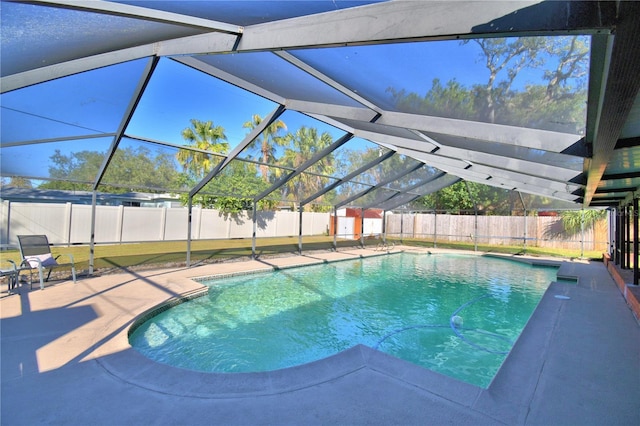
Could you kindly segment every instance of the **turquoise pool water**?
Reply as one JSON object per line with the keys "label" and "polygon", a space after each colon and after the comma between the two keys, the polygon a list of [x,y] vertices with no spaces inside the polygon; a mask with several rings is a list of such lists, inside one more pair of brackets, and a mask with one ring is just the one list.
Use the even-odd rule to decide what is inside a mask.
{"label": "turquoise pool water", "polygon": [[482,387],[488,386],[549,284],[555,279],[557,269],[531,266],[507,260],[478,256],[397,254],[214,280],[207,283],[210,287],[209,295],[173,307],[143,323],[130,336],[131,345],[151,359],[182,368],[210,372],[247,372],[268,371],[302,364],[327,357],[360,343],[424,367]]}

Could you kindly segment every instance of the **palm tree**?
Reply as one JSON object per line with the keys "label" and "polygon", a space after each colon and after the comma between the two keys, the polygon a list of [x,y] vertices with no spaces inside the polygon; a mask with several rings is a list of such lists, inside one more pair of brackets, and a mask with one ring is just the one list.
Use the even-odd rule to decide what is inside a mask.
{"label": "palm tree", "polygon": [[[279,119],[270,124],[251,144],[248,149],[253,149],[258,146],[260,147],[260,161],[265,164],[259,165],[263,181],[268,181],[268,168],[267,163],[273,163],[276,161],[275,154],[276,146],[283,146],[287,144],[287,137],[278,135],[281,130],[287,131],[286,124]],[[242,127],[253,129],[260,125],[263,119],[260,115],[254,114],[251,121],[246,121]]]}
{"label": "palm tree", "polygon": [[[212,121],[201,121],[197,119],[190,119],[191,126],[184,129],[181,133],[184,140],[188,142],[188,146],[199,150],[208,151],[213,153],[226,154],[229,149],[229,145],[223,127],[214,125]],[[185,149],[181,149],[177,154],[177,160],[182,164],[185,171],[189,171],[198,177],[202,177],[213,168],[216,162],[213,156],[204,152]]]}
{"label": "palm tree", "polygon": [[[333,138],[329,133],[323,132],[320,136],[317,129],[304,126],[299,129],[291,136],[290,147],[285,150],[281,164],[288,167],[296,168],[316,154],[333,143]],[[334,156],[330,153],[315,163],[305,171],[310,173],[304,173],[288,182],[286,190],[291,198],[298,199],[305,197],[318,191],[328,184],[329,178],[323,177],[317,175],[324,175],[331,176],[335,171]]]}

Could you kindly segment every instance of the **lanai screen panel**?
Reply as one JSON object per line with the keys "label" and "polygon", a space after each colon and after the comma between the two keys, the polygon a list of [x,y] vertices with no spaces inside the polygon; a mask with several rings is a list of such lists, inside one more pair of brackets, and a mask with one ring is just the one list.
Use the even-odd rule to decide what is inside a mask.
{"label": "lanai screen panel", "polygon": [[3,147],[13,142],[20,142],[105,134],[112,134],[117,130],[148,60],[141,59],[77,74],[2,94],[0,98],[2,109],[0,116],[1,143]]}
{"label": "lanai screen panel", "polygon": [[326,197],[334,201],[334,205],[343,205],[344,202],[357,196],[357,195],[373,189],[372,185],[363,184],[351,181],[348,181],[341,184],[334,189],[327,193]]}
{"label": "lanai screen panel", "polygon": [[[291,51],[293,55],[357,92],[366,94],[367,98],[385,110],[407,113],[512,125],[579,134],[584,134],[586,114],[586,89],[590,43],[589,36],[561,36],[557,37],[487,38],[481,39],[416,42],[297,50]],[[554,86],[552,80],[568,70],[558,68],[559,59],[568,52],[575,57],[575,67],[569,70],[573,73],[564,86]],[[505,55],[496,55],[488,62],[481,52],[490,48],[525,52],[507,61]],[[477,72],[476,62],[489,63],[482,72]],[[490,91],[492,99],[482,103]],[[550,92],[537,97],[540,90]]]}
{"label": "lanai screen panel", "polygon": [[105,160],[108,151],[112,143],[113,137],[96,138],[58,141],[8,147],[2,147],[2,176],[48,181],[53,180],[59,183],[46,182],[42,183],[32,182],[31,185],[37,186],[43,189],[90,190],[97,177],[101,166]]}
{"label": "lanai screen panel", "polygon": [[416,187],[432,179],[436,176],[442,173],[438,170],[417,161],[416,166],[420,166],[417,169],[385,185],[387,187],[398,190],[403,191],[411,190]]}
{"label": "lanai screen panel", "polygon": [[[393,180],[394,177],[404,173],[408,173],[419,166],[422,163],[410,157],[396,154],[377,165],[369,169],[354,177],[351,181],[373,185],[389,180]],[[375,155],[375,152],[370,153]]]}
{"label": "lanai screen panel", "polygon": [[[377,204],[377,208],[385,210],[392,210],[399,206],[403,206],[416,200],[419,196],[418,194],[410,193],[399,193],[385,201],[383,201]],[[420,204],[416,204],[423,208],[425,207]]]}
{"label": "lanai screen panel", "polygon": [[[195,146],[203,139],[196,133],[197,141],[191,141],[182,136],[185,129],[194,128],[192,120],[204,123],[211,122],[210,127],[216,130],[213,135],[223,134],[225,138],[215,137],[216,142],[227,144],[226,150],[217,152],[227,153],[243,140],[250,130],[244,124],[252,121],[254,115],[266,116],[275,108],[275,104],[270,101],[170,59],[163,58],[158,63],[129,125],[127,129],[127,134],[180,145]],[[199,148],[204,149],[207,144],[200,144]],[[213,142],[209,133],[209,145]]]}
{"label": "lanai screen panel", "polygon": [[376,188],[361,196],[345,205],[351,207],[372,208],[376,208],[382,203],[401,192],[386,188]]}
{"label": "lanai screen panel", "polygon": [[341,105],[345,106],[362,107],[359,103],[339,91],[328,86],[317,78],[311,75],[272,52],[251,52],[249,53],[235,53],[219,55],[196,56],[197,59],[215,68],[276,95],[284,99],[293,99],[301,101]]}
{"label": "lanai screen panel", "polygon": [[[62,150],[62,157],[91,150],[106,154],[108,138],[119,144],[117,154],[150,143],[152,160],[156,158],[156,145],[166,152],[189,146],[193,152],[226,154],[245,139],[256,116],[264,117],[280,105],[288,110],[277,120],[286,120],[289,134],[302,129],[329,126],[333,142],[348,132],[406,156],[463,179],[571,201],[581,201],[586,189],[584,172],[590,166],[592,138],[584,141],[587,102],[597,112],[600,96],[587,99],[590,57],[606,76],[606,45],[618,39],[607,34],[611,19],[596,22],[588,3],[580,3],[587,17],[566,13],[580,22],[569,31],[541,19],[531,24],[552,35],[546,24],[564,34],[593,33],[593,54],[590,35],[496,38],[488,27],[486,38],[469,38],[479,28],[463,29],[475,19],[461,21],[462,40],[438,40],[452,36],[431,27],[425,6],[416,3],[415,14],[424,13],[425,29],[404,29],[364,28],[356,33],[352,28],[329,35],[305,33],[306,25],[293,29],[296,22],[317,23],[330,28],[345,15],[351,23],[368,19],[366,13],[358,17],[355,10],[314,16],[311,20],[275,21],[376,2],[175,2],[130,0],[113,3],[43,4],[2,2],[2,73],[10,86],[68,73],[72,75],[2,94],[2,159],[20,161],[29,154],[16,154],[19,147],[44,146],[50,162],[56,145],[68,140],[71,148]],[[349,142],[295,177],[294,182],[317,176],[325,183],[322,189],[298,191],[294,199],[340,195],[343,201],[359,194],[348,187],[384,184],[377,189],[391,188],[411,193],[419,178],[393,186],[376,168],[359,176],[343,179],[358,163],[347,155],[354,143]],[[610,153],[612,159],[594,197],[609,198],[638,187],[633,177],[623,177],[624,171],[636,168],[634,147],[622,144]],[[313,157],[314,151],[294,150],[291,144],[276,147],[271,160],[256,143],[238,157],[291,172]],[[192,119],[221,128],[220,137],[208,145],[185,139],[182,132],[193,124]],[[212,167],[204,164],[198,172],[182,163],[182,189],[196,184]],[[138,103],[133,94],[156,55],[161,56]],[[488,62],[482,50],[502,49],[524,52],[503,63],[501,53]],[[596,73],[589,95],[606,88]],[[104,177],[116,186],[118,177],[108,164]],[[22,172],[13,164],[3,167],[3,176]],[[144,7],[179,14],[160,18]],[[288,198],[284,188],[274,188],[274,199]],[[130,56],[146,58],[100,68]],[[403,11],[391,3],[371,10]],[[634,138],[636,133],[628,124],[621,137]],[[273,29],[257,42],[256,37],[263,28]],[[277,185],[276,169],[266,189]],[[165,182],[150,189],[177,186]],[[526,34],[526,28],[513,28],[514,33]],[[135,12],[123,5],[142,6]],[[27,70],[29,76],[10,77]],[[330,191],[322,190],[349,179]],[[362,155],[374,155],[375,147]],[[90,11],[105,7],[106,13]],[[126,111],[133,104],[133,117]],[[101,146],[86,148],[94,142]]]}
{"label": "lanai screen panel", "polygon": [[418,133],[405,128],[395,126],[381,125],[374,122],[369,122],[356,120],[345,118],[340,118],[337,121],[353,129],[358,136],[369,139],[388,146],[409,148],[416,151],[429,153],[437,150],[439,145],[419,135]]}
{"label": "lanai screen panel", "polygon": [[[263,163],[296,169],[344,136],[345,132],[313,118],[294,111],[285,111],[266,129],[243,150],[238,154],[238,158],[263,162]],[[329,157],[310,167],[317,173],[331,175],[334,171]],[[246,124],[249,129],[256,127],[263,117],[252,117],[255,119]]]}
{"label": "lanai screen panel", "polygon": [[211,154],[136,140],[129,138],[123,138],[116,149],[100,182],[102,187],[125,188],[129,191],[168,192],[189,192],[194,175],[200,172],[201,167],[214,167],[224,158]]}
{"label": "lanai screen panel", "polygon": [[237,159],[231,161],[216,177],[206,184],[199,194],[206,195],[233,197],[244,200],[248,207],[250,207],[250,203],[257,195],[271,186],[269,176],[279,176],[289,172],[289,170],[250,161]]}
{"label": "lanai screen panel", "polygon": [[3,1],[1,7],[2,27],[1,25],[3,59],[1,67],[1,76],[5,76],[71,60],[129,48],[159,41],[206,33],[206,29],[157,22],[107,14],[38,5],[24,4]]}
{"label": "lanai screen panel", "polygon": [[[283,202],[291,202],[298,203],[308,198],[326,186],[334,183],[338,180],[327,176],[310,173],[301,173],[285,183],[270,195],[269,198],[276,198]],[[328,194],[315,198],[315,203],[329,204],[333,201]]]}

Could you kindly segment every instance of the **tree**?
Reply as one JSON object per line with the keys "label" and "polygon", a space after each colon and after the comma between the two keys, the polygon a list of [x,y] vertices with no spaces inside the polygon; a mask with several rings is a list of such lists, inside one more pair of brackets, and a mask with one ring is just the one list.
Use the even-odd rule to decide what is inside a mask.
{"label": "tree", "polygon": [[131,147],[119,148],[115,153],[101,181],[101,189],[106,185],[116,186],[113,192],[124,192],[134,190],[143,190],[149,192],[161,192],[182,189],[178,184],[179,173],[173,154],[159,150],[154,152],[146,146],[139,146],[135,148]]}
{"label": "tree", "polygon": [[23,177],[13,176],[9,178],[8,182],[6,182],[5,178],[2,178],[1,185],[7,187],[22,188],[30,189],[33,187],[31,180]]}
{"label": "tree", "polygon": [[514,207],[514,192],[503,189],[468,181],[459,181],[434,193],[421,197],[420,202],[427,208],[457,214],[475,212],[474,205],[480,214],[510,214]]}
{"label": "tree", "polygon": [[[175,167],[173,156],[160,150],[154,152],[143,145],[135,148],[129,147],[120,148],[116,151],[108,165],[102,180],[100,188],[101,192],[121,193],[138,189],[143,189],[150,192],[160,192],[179,188],[179,174]],[[57,149],[51,157],[53,165],[49,167],[49,174],[52,180],[42,184],[38,187],[45,189],[78,190],[78,189],[91,190],[107,153],[95,151],[84,151],[76,152],[65,155]]]}
{"label": "tree", "polygon": [[[287,137],[280,135],[280,132],[288,130],[285,123],[279,120],[273,122],[263,130],[260,134],[250,145],[247,149],[251,150],[259,147],[260,156],[259,160],[263,163],[260,167],[262,178],[265,182],[269,180],[269,169],[267,164],[276,162],[275,152],[277,146],[283,146],[287,144]],[[244,123],[243,127],[253,130],[260,125],[263,119],[260,115],[254,114],[251,120]]]}
{"label": "tree", "polygon": [[[205,208],[213,208],[227,214],[231,214],[253,209],[253,200],[256,194],[270,186],[260,178],[256,164],[240,160],[233,161],[198,193],[194,196],[193,201]],[[263,209],[273,209],[278,203],[270,200],[261,200],[257,206]],[[185,205],[188,200],[185,193],[180,198]]]}
{"label": "tree", "polygon": [[393,87],[386,89],[392,96],[398,109],[402,111],[442,117],[462,119],[475,119],[475,114],[473,98],[465,87],[455,80],[450,80],[444,87],[438,78],[432,81],[432,88],[422,97],[414,93],[407,94],[404,89],[397,91]]}
{"label": "tree", "polygon": [[562,212],[562,221],[565,232],[569,235],[578,235],[583,229],[588,229],[594,226],[596,222],[600,221],[606,217],[607,211],[605,210],[588,209],[586,210],[571,210]]}
{"label": "tree", "polygon": [[[296,168],[333,143],[333,137],[327,132],[319,134],[317,129],[303,126],[289,137],[289,145],[285,150],[282,158],[279,164],[291,168]],[[297,201],[310,195],[317,192],[329,183],[329,178],[319,175],[332,175],[335,171],[334,158],[332,154],[329,154],[320,159],[296,178],[289,181],[284,188],[285,198],[293,201]],[[317,201],[323,201],[321,196]]]}
{"label": "tree", "polygon": [[573,81],[577,87],[582,87],[586,86],[586,77],[588,76],[589,56],[589,47],[585,39],[576,36],[568,39],[564,38],[551,39],[547,44],[546,49],[547,53],[559,59],[556,68],[552,70],[547,70],[544,77],[548,82],[546,94],[547,99],[552,100],[556,100],[566,95],[567,91],[572,90],[568,82]]}
{"label": "tree", "polygon": [[[437,79],[433,80],[431,89],[425,94],[407,93],[405,89],[387,88],[398,110],[405,112],[495,123],[574,133],[579,133],[584,127],[586,120],[586,79],[588,67],[588,39],[583,36],[566,37],[528,37],[513,39],[477,39],[460,43],[475,43],[479,48],[479,54],[489,72],[486,83],[466,87],[453,80],[443,84]],[[530,84],[522,88],[514,88],[515,79],[525,69],[542,71],[541,84]]]}
{"label": "tree", "polygon": [[177,153],[177,159],[183,166],[184,171],[190,173],[197,178],[202,178],[217,164],[213,155],[201,151],[208,151],[213,153],[226,154],[229,150],[229,146],[224,128],[220,126],[214,126],[212,121],[203,121],[196,119],[190,119],[191,126],[184,129],[181,133],[183,139],[189,143],[189,147],[197,149],[198,151],[182,149]]}
{"label": "tree", "polygon": [[[544,40],[539,37],[522,37],[513,39],[499,38],[482,38],[473,40],[480,48],[482,57],[489,72],[488,80],[484,87],[477,86],[477,94],[479,117],[483,122],[496,123],[496,111],[498,102],[498,93],[505,95],[510,93],[512,84],[521,70],[526,67],[535,67],[543,63],[537,56],[543,47]],[[507,76],[502,81],[498,81],[498,76],[504,70]],[[496,91],[498,84],[500,90]],[[468,39],[462,43],[468,43]]]}

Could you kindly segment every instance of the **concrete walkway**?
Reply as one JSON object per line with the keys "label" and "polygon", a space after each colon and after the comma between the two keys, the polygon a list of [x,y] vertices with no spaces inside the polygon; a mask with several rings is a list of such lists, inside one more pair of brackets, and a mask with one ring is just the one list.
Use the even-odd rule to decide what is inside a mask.
{"label": "concrete walkway", "polygon": [[193,268],[122,273],[78,280],[77,285],[67,282],[47,287],[44,291],[22,288],[20,294],[1,298],[1,425],[67,424],[72,425],[117,425],[142,424],[193,425],[381,424],[530,425],[640,425],[640,327],[602,263],[564,262],[563,275],[577,277],[577,284],[553,282],[490,387],[483,389],[451,379],[361,345],[330,358],[304,366],[267,373],[245,374],[212,374],[187,371],[154,363],[130,348],[126,335],[134,319],[158,304],[202,288],[190,278],[330,261],[380,254],[366,249],[264,260],[215,264]]}

